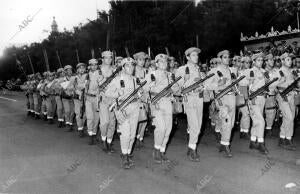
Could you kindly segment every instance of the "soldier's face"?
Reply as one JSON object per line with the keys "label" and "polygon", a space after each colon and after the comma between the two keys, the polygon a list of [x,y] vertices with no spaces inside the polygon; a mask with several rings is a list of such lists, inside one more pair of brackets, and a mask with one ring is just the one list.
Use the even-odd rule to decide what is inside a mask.
{"label": "soldier's face", "polygon": [[199,57],[197,52],[192,52],[187,58],[188,60],[195,64],[199,62],[198,61]]}
{"label": "soldier's face", "polygon": [[83,74],[84,73],[86,69],[85,66],[80,66],[78,69],[78,73],[81,74]]}
{"label": "soldier's face", "polygon": [[287,67],[291,67],[292,63],[292,61],[291,57],[287,57],[284,59],[284,63],[283,64]]}
{"label": "soldier's face", "polygon": [[173,68],[174,68],[175,64],[175,61],[171,60],[169,64],[170,67]]}
{"label": "soldier's face", "polygon": [[275,59],[271,58],[267,60],[267,65],[271,67],[274,67],[274,60]]}
{"label": "soldier's face", "polygon": [[48,76],[48,80],[50,81],[54,80],[54,75],[53,74]]}
{"label": "soldier's face", "polygon": [[66,72],[67,75],[70,76],[72,75],[72,69],[67,69]]}
{"label": "soldier's face", "polygon": [[255,61],[255,66],[259,68],[261,68],[263,63],[263,58],[262,57],[258,57]]}
{"label": "soldier's face", "polygon": [[158,60],[157,64],[158,68],[162,70],[166,70],[167,68],[167,64],[168,64],[166,60]]}
{"label": "soldier's face", "polygon": [[98,66],[97,67],[97,63],[93,63],[95,64],[91,64],[90,69],[91,67],[91,71],[96,71]]}
{"label": "soldier's face", "polygon": [[223,54],[221,59],[223,64],[225,65],[229,65],[230,59],[228,54]]}
{"label": "soldier's face", "polygon": [[126,65],[125,63],[124,69],[126,74],[131,75],[133,74],[133,70],[134,70],[133,64],[129,63],[127,63]]}
{"label": "soldier's face", "polygon": [[104,55],[103,60],[102,62],[107,65],[110,65],[112,62],[112,57],[110,56],[105,56]]}
{"label": "soldier's face", "polygon": [[299,68],[300,68],[300,58],[296,58],[296,67]]}
{"label": "soldier's face", "polygon": [[143,67],[145,63],[145,59],[143,58],[138,58],[137,61],[137,65],[141,67]]}
{"label": "soldier's face", "polygon": [[60,77],[64,77],[65,76],[65,72],[63,70],[60,74]]}

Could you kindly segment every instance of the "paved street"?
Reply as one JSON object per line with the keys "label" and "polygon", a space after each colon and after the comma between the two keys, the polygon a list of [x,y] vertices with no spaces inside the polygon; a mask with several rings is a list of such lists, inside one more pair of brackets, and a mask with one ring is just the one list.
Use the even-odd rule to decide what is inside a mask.
{"label": "paved street", "polygon": [[[25,101],[24,94],[11,94],[1,95],[0,100],[0,193],[53,194],[95,194],[100,193],[115,194],[181,194],[185,193],[192,194],[208,193],[215,194],[219,193],[230,194],[265,194],[300,193],[300,165],[296,165],[296,160],[300,160],[300,127],[297,125],[295,144],[298,148],[296,152],[282,150],[277,145],[278,139],[266,139],[266,145],[270,152],[269,156],[264,156],[248,148],[248,141],[239,139],[239,133],[235,132],[232,144],[232,150],[234,157],[230,159],[225,158],[218,152],[213,134],[209,130],[204,134],[198,147],[201,159],[200,163],[189,162],[186,158],[187,147],[185,141],[185,129],[181,127],[174,135],[167,150],[168,157],[173,160],[170,164],[158,165],[153,162],[152,157],[153,134],[145,139],[146,147],[140,151],[133,151],[136,167],[131,170],[122,170],[121,165],[119,140],[114,140],[114,146],[118,152],[111,155],[103,154],[100,145],[88,146],[88,138],[79,138],[75,132],[69,133],[62,129],[57,128],[57,124],[49,125],[43,121],[34,119],[26,116]],[[297,185],[291,189],[284,188],[287,183],[294,183]],[[185,125],[181,119],[180,127]]]}

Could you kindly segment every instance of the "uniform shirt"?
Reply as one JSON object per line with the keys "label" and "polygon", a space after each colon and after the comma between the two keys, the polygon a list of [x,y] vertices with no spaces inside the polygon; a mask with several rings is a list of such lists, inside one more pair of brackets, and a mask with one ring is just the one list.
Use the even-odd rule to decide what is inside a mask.
{"label": "uniform shirt", "polygon": [[87,80],[88,88],[86,88],[86,93],[94,95],[97,95],[99,92],[99,86],[103,79],[103,78],[102,74],[101,76],[98,70],[97,70],[93,72],[91,70],[88,74],[89,76],[89,80]]}
{"label": "uniform shirt", "polygon": [[[213,75],[210,79],[209,78],[205,84],[205,88],[209,90],[212,90],[219,91],[226,88],[228,86],[232,83],[231,74],[229,67],[224,65],[218,65],[218,66],[210,70],[208,74],[210,74],[214,73],[214,77]],[[226,81],[224,85],[219,85],[219,81],[222,79],[225,79]],[[220,77],[218,74],[218,71],[222,73],[223,76]]]}
{"label": "uniform shirt", "polygon": [[279,79],[277,82],[277,87],[283,88],[287,88],[289,85],[293,83],[295,79],[294,80],[294,76],[292,72],[292,69],[291,69],[287,67],[283,66],[277,71],[276,72],[277,76],[275,75],[276,77],[281,78],[281,76],[279,72],[282,71],[283,75],[284,73],[284,77],[283,79]]}
{"label": "uniform shirt", "polygon": [[138,85],[134,76],[123,73],[119,75],[114,79],[112,81],[108,86],[106,92],[105,90],[105,95],[110,98],[118,98],[124,100],[138,87]]}
{"label": "uniform shirt", "polygon": [[255,65],[253,68],[251,68],[250,72],[253,71],[254,75],[253,79],[252,77],[251,79],[249,74],[249,90],[253,92],[255,91],[266,84],[265,75],[264,77],[265,70],[261,68],[257,68]]}
{"label": "uniform shirt", "polygon": [[[273,79],[277,77],[277,70],[273,68],[271,69],[266,69],[267,73],[268,72],[270,79],[271,82]],[[268,94],[271,95],[275,95],[276,89],[276,82],[275,82],[269,86],[269,90]]]}
{"label": "uniform shirt", "polygon": [[[193,84],[200,79],[204,78],[204,73],[201,73],[199,67],[196,65],[191,63],[187,63],[186,65],[179,67],[177,71],[176,72],[176,77],[182,76],[181,77],[183,78],[176,82],[180,85],[178,86],[185,88]],[[189,74],[186,74],[186,69],[188,68],[189,70]]]}
{"label": "uniform shirt", "polygon": [[55,94],[55,90],[54,90],[53,86],[55,82],[55,80],[49,81],[48,79],[47,85],[46,83],[45,90],[46,94],[51,94],[51,95]]}
{"label": "uniform shirt", "polygon": [[147,73],[146,74],[146,69],[142,67],[138,66],[136,66],[135,71],[135,77],[137,78],[142,82],[144,80]]}
{"label": "uniform shirt", "polygon": [[75,90],[75,94],[80,95],[82,94],[82,90],[85,89],[85,86],[87,74],[86,73],[81,75],[79,74],[78,74],[72,77],[71,81],[70,86],[71,87]]}

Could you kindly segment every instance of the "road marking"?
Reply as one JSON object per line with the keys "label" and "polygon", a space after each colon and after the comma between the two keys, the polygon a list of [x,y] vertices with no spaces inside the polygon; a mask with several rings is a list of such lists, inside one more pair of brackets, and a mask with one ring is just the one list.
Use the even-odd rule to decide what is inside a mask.
{"label": "road marking", "polygon": [[12,101],[16,102],[18,100],[13,99],[0,96],[0,99],[3,99]]}

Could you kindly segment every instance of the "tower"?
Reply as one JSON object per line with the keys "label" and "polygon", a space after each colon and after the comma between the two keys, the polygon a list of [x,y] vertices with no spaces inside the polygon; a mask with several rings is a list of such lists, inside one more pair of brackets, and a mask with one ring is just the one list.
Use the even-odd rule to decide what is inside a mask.
{"label": "tower", "polygon": [[53,17],[53,21],[51,25],[52,33],[54,32],[58,32],[58,26],[55,20],[55,17]]}

